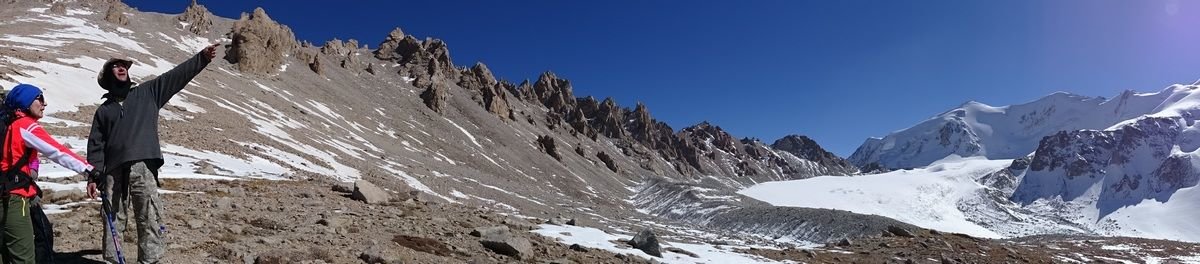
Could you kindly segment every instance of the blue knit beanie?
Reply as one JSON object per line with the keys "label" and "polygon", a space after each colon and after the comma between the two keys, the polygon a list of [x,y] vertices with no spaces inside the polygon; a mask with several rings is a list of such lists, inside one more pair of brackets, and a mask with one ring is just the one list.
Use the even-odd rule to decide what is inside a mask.
{"label": "blue knit beanie", "polygon": [[10,108],[14,109],[27,110],[38,96],[42,94],[42,90],[34,85],[26,84],[19,84],[9,91],[3,103]]}

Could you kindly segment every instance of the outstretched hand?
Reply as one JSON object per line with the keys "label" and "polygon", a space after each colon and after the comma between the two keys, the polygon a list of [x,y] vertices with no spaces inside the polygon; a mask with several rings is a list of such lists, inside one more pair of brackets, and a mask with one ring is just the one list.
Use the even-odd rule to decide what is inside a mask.
{"label": "outstretched hand", "polygon": [[219,43],[215,43],[205,48],[202,52],[210,61],[216,57],[216,47],[219,46]]}

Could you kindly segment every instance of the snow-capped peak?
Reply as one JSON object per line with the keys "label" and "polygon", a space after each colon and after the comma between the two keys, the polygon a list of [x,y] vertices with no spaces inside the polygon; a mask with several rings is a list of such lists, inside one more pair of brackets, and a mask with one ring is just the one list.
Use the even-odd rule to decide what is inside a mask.
{"label": "snow-capped peak", "polygon": [[1056,92],[1029,103],[997,107],[974,101],[968,101],[958,107],[942,113],[912,127],[894,132],[880,139],[870,138],[849,157],[850,161],[860,167],[875,163],[887,168],[911,168],[925,166],[948,155],[973,156],[982,156],[992,159],[1011,159],[1025,156],[1032,152],[1043,137],[1061,131],[1071,131],[1083,129],[1104,129],[1133,118],[1178,107],[1188,108],[1186,101],[1181,99],[1192,93],[1185,86],[1175,85],[1155,93],[1134,93],[1128,90],[1111,99],[1084,96],[1063,92]]}

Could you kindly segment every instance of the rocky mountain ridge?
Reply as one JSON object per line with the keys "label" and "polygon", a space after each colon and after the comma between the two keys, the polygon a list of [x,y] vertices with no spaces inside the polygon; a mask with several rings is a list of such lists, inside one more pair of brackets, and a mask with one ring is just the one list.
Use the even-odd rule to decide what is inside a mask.
{"label": "rocky mountain ridge", "polygon": [[[48,112],[60,122],[47,124],[57,135],[84,138],[91,112],[102,91],[86,84],[94,83],[95,67],[108,57],[126,57],[136,62],[130,73],[137,81],[152,78],[210,43],[223,42],[220,56],[162,111],[163,140],[170,153],[190,162],[170,162],[166,170],[191,171],[205,163],[217,175],[257,178],[352,180],[369,177],[385,179],[380,184],[392,190],[407,186],[447,202],[492,207],[523,214],[543,215],[565,205],[578,209],[568,213],[626,226],[629,218],[671,221],[639,213],[625,200],[650,179],[710,183],[728,191],[761,181],[810,177],[821,174],[846,175],[857,172],[827,155],[812,161],[791,153],[827,153],[814,143],[782,151],[756,140],[739,140],[716,125],[704,123],[677,131],[652,116],[647,106],[621,107],[612,98],[576,97],[571,82],[550,72],[518,84],[495,77],[483,62],[461,68],[452,62],[447,43],[433,38],[418,38],[395,28],[374,51],[353,40],[330,40],[319,46],[296,40],[290,28],[276,22],[261,8],[232,19],[214,16],[195,1],[181,14],[142,13],[119,2],[79,0],[51,4],[35,1],[6,1],[3,15],[12,18],[5,29],[22,38],[1,38],[4,71],[0,73],[0,86],[26,81],[46,87],[47,98],[56,98]],[[103,19],[109,16],[125,17],[124,22]]]}
{"label": "rocky mountain ridge", "polygon": [[[198,245],[202,250],[178,250],[181,261],[201,262],[212,257],[227,261],[275,261],[309,263],[355,261],[367,243],[352,234],[371,234],[372,244],[402,250],[413,261],[464,262],[555,262],[559,256],[585,263],[641,261],[624,255],[568,252],[544,239],[530,238],[535,258],[516,259],[484,247],[483,238],[470,237],[469,229],[510,224],[499,216],[527,219],[576,219],[579,225],[630,235],[650,228],[663,242],[777,246],[791,238],[830,242],[880,234],[892,228],[924,232],[888,218],[832,210],[776,207],[750,201],[728,201],[733,191],[758,182],[857,173],[857,169],[799,136],[783,138],[769,145],[757,139],[737,139],[716,125],[705,123],[677,130],[652,116],[647,106],[621,107],[612,98],[576,97],[570,81],[548,72],[519,84],[495,77],[484,63],[462,68],[451,61],[448,44],[434,38],[418,38],[395,28],[375,51],[354,40],[330,40],[319,46],[295,39],[289,28],[273,20],[260,8],[235,19],[212,16],[197,2],[179,15],[138,12],[118,2],[85,0],[52,2],[11,1],[1,2],[5,37],[0,37],[0,86],[29,81],[44,87],[52,103],[44,126],[75,146],[81,146],[101,91],[93,86],[96,67],[109,57],[128,57],[136,62],[130,73],[137,81],[152,78],[210,43],[222,42],[221,55],[160,112],[166,163],[161,175],[170,180],[198,175],[237,182],[179,182],[165,189],[185,191],[166,195],[173,206],[168,228],[180,231],[181,245]],[[377,205],[355,203],[319,189],[355,180],[369,180],[383,192],[411,197],[421,205]],[[56,198],[63,219],[86,219],[93,203],[77,198]],[[244,212],[270,212],[270,216],[228,215],[185,205],[193,203]],[[82,180],[48,169],[57,179],[47,186],[73,188]],[[446,244],[451,252],[405,246],[427,238]],[[345,252],[297,254],[311,245],[347,247]],[[299,259],[271,257],[266,247],[291,247]],[[360,232],[339,231],[337,216],[355,218]],[[242,227],[240,231],[186,221],[188,216]],[[85,222],[68,235],[85,235],[96,225]],[[360,231],[409,225],[421,230]],[[701,262],[695,257],[656,260],[690,263]],[[69,248],[87,251],[91,246],[83,242]],[[818,254],[836,254],[841,249],[818,250]],[[265,180],[289,180],[280,185]],[[312,217],[323,212],[330,217]]]}

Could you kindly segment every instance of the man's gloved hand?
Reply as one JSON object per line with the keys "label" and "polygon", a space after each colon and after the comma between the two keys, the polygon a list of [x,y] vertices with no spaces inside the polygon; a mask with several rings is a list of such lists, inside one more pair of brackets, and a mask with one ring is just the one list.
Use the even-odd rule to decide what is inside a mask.
{"label": "man's gloved hand", "polygon": [[88,170],[87,173],[87,194],[90,199],[95,199],[97,196],[97,184],[103,180],[103,173],[97,170]]}

